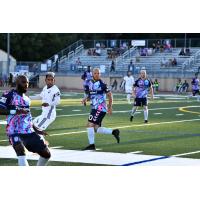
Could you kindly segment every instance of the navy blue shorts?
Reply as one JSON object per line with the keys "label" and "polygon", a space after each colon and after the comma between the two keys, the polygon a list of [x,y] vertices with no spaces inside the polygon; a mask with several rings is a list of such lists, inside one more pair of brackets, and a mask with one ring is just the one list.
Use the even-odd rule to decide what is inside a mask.
{"label": "navy blue shorts", "polygon": [[10,143],[13,147],[19,144],[21,144],[25,146],[27,150],[34,153],[38,153],[46,149],[47,147],[47,146],[42,138],[36,133],[34,132],[30,134],[17,134],[9,136],[9,141]]}
{"label": "navy blue shorts", "polygon": [[148,104],[147,98],[135,98],[134,106],[139,106],[140,107],[149,105]]}
{"label": "navy blue shorts", "polygon": [[88,118],[88,121],[94,124],[101,126],[102,121],[106,114],[106,112],[99,111],[99,110],[92,109],[90,114]]}
{"label": "navy blue shorts", "polygon": [[200,94],[200,91],[198,90],[193,90],[192,94],[193,92],[193,96],[197,95],[195,94]]}

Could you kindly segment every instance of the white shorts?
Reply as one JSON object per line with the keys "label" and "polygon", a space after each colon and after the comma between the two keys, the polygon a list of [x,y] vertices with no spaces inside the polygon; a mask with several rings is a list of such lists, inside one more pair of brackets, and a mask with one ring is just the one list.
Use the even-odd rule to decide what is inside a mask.
{"label": "white shorts", "polygon": [[41,131],[42,131],[46,130],[49,125],[56,119],[56,111],[55,107],[51,106],[53,107],[47,107],[42,108],[42,114],[34,119],[33,122],[34,126],[40,130]]}
{"label": "white shorts", "polygon": [[130,94],[132,94],[132,87],[125,87],[125,93]]}

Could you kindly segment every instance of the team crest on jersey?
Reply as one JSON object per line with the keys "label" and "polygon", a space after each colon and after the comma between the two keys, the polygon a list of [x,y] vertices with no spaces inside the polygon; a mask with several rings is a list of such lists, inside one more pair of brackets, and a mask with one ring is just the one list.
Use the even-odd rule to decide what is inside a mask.
{"label": "team crest on jersey", "polygon": [[0,100],[0,102],[5,103],[6,103],[7,98],[3,97],[1,97]]}
{"label": "team crest on jersey", "polygon": [[147,80],[145,80],[144,83],[145,86],[148,86],[149,85],[149,81]]}

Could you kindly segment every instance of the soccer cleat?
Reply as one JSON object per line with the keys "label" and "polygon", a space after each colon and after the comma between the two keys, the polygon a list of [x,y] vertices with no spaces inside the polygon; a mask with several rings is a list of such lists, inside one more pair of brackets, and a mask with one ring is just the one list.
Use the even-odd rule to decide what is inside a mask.
{"label": "soccer cleat", "polygon": [[82,150],[96,150],[95,144],[91,144],[89,145],[85,148]]}
{"label": "soccer cleat", "polygon": [[84,102],[84,106],[86,106],[86,102]]}
{"label": "soccer cleat", "polygon": [[119,129],[115,129],[112,131],[112,135],[116,138],[118,144],[119,142],[120,144],[120,133]]}
{"label": "soccer cleat", "polygon": [[148,120],[145,120],[144,123],[148,123]]}
{"label": "soccer cleat", "polygon": [[133,116],[130,117],[130,122],[134,121],[133,120]]}

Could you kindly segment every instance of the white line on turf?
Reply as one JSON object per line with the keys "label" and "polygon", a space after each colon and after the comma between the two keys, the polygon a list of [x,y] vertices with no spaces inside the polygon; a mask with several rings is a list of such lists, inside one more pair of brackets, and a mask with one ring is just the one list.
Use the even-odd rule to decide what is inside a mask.
{"label": "white line on turf", "polygon": [[171,156],[177,157],[187,155],[195,154],[200,153],[200,150],[196,151],[185,153],[173,155]]}
{"label": "white line on turf", "polygon": [[183,116],[185,114],[176,114],[176,116]]}
{"label": "white line on turf", "polygon": [[155,115],[160,115],[164,113],[162,113],[152,113]]}
{"label": "white line on turf", "polygon": [[9,140],[7,140],[0,140],[0,142],[5,142]]}
{"label": "white line on turf", "polygon": [[[90,113],[79,113],[81,114],[76,114],[62,115],[57,115],[57,117],[66,117],[81,116],[87,115]],[[165,110],[176,109],[180,108],[180,106],[178,107],[173,107],[159,108],[147,109],[150,111],[161,110]],[[113,113],[123,113],[130,112],[130,110],[126,110],[122,111],[113,111]]]}
{"label": "white line on turf", "polygon": [[49,148],[53,149],[59,149],[65,147],[63,146],[56,146],[52,147]]}
{"label": "white line on turf", "polygon": [[133,154],[142,153],[144,151],[136,151],[132,152],[128,152],[128,154]]}
{"label": "white line on turf", "polygon": [[[153,126],[155,125],[170,124],[178,123],[187,122],[196,121],[200,121],[199,117],[198,119],[181,120],[177,121],[160,122],[153,123],[143,124],[130,125],[118,127],[110,127],[113,128],[117,129],[115,128],[121,129],[135,127]],[[48,135],[50,136],[55,136],[66,135],[75,134],[84,133],[87,131],[75,131],[75,132],[59,133],[53,134]]]}
{"label": "white line on turf", "polygon": [[80,110],[71,110],[74,112],[78,112],[82,110]]}

